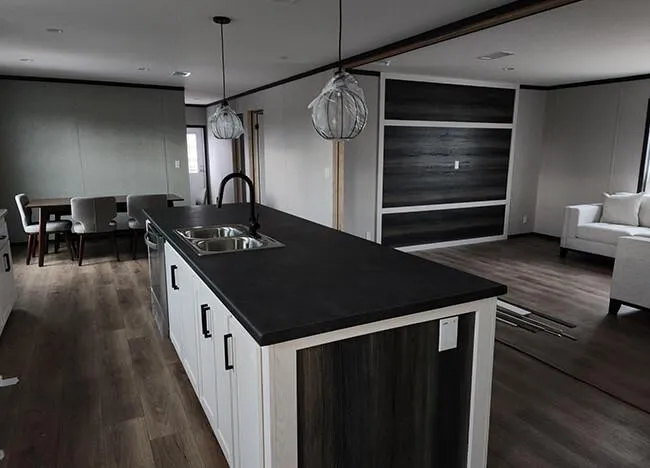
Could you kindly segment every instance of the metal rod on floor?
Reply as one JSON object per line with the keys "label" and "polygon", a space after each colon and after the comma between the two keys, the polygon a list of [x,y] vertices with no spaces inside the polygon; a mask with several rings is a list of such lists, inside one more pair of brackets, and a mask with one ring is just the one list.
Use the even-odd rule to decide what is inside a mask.
{"label": "metal rod on floor", "polygon": [[559,325],[564,326],[568,328],[576,328],[576,325],[572,323],[552,316],[544,313],[531,310],[525,307],[523,307],[508,300],[499,297],[499,301],[509,305],[515,307],[525,310],[531,314],[536,315],[547,320],[554,322]]}
{"label": "metal rod on floor", "polygon": [[508,311],[507,309],[497,306],[497,311],[508,316],[508,317],[512,319],[516,319],[527,324],[532,327],[540,331],[556,336],[569,339],[577,342],[577,338],[564,332],[564,331],[559,329],[543,323],[534,319],[522,316],[514,312]]}

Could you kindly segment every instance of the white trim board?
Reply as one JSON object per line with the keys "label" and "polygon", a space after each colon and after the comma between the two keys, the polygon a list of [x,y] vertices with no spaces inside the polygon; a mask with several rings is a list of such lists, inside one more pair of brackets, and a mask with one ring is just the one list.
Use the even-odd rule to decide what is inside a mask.
{"label": "white trim board", "polygon": [[475,122],[442,121],[431,121],[409,120],[399,120],[389,119],[384,121],[384,126],[397,127],[417,127],[440,128],[466,128],[489,129],[513,129],[513,123],[497,123]]}
{"label": "white trim board", "polygon": [[383,183],[384,161],[384,140],[385,118],[385,74],[381,72],[379,83],[379,106],[378,143],[377,172],[377,178],[376,215],[375,219],[376,229],[376,236],[375,240],[377,244],[382,244],[382,219],[383,197]]}
{"label": "white trim board", "polygon": [[400,247],[396,247],[397,250],[407,253],[443,248],[477,244],[507,240],[507,235],[500,235],[498,236],[491,236],[479,238],[474,238],[424,244]]}
{"label": "white trim board", "polygon": [[470,202],[448,203],[445,204],[419,205],[398,207],[382,208],[382,214],[388,214],[411,213],[419,212],[438,211],[459,209],[466,208],[475,208],[482,207],[501,206],[507,204],[507,200],[488,200],[490,201]]}

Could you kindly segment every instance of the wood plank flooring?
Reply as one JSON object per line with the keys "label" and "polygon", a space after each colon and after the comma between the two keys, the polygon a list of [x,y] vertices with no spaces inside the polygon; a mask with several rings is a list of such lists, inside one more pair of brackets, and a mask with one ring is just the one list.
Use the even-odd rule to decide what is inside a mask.
{"label": "wood plank flooring", "polygon": [[[0,342],[0,375],[21,377],[19,385],[0,389],[0,446],[7,454],[0,467],[72,468],[77,467],[227,467],[191,387],[169,343],[156,339],[149,310],[147,261],[143,260],[115,262],[108,245],[105,252],[89,245],[87,265],[80,267],[66,259],[66,252],[46,257],[46,267],[25,266],[18,251],[15,266],[20,297]],[[489,460],[489,467],[650,467],[650,415],[505,345],[497,343]],[[532,276],[544,284],[553,274],[539,270],[538,262],[556,264],[552,246],[528,240],[519,245],[519,262],[533,269]],[[513,247],[494,246],[482,248],[503,252],[502,256],[471,251],[471,259],[484,266],[488,272],[497,268]],[[596,290],[607,281],[590,273],[575,294],[589,298],[603,296]],[[608,266],[586,261],[586,271],[607,272]],[[567,265],[583,272],[582,260],[570,256]],[[629,311],[620,317],[636,319],[637,314]],[[466,254],[447,252],[460,260]],[[603,327],[603,335],[612,332]],[[585,354],[593,349],[586,345]],[[505,336],[500,326],[499,337]]]}
{"label": "wood plank flooring", "polygon": [[80,267],[70,261],[65,252],[47,257],[45,267],[24,266],[24,253],[16,251],[15,268],[20,296],[0,341],[0,375],[21,377],[19,385],[0,389],[0,446],[5,452],[5,460],[0,461],[0,467],[85,467],[227,467],[225,460],[170,344],[159,340],[155,334],[150,314],[148,290],[148,266],[146,260],[116,262],[109,252],[90,246],[87,263]]}

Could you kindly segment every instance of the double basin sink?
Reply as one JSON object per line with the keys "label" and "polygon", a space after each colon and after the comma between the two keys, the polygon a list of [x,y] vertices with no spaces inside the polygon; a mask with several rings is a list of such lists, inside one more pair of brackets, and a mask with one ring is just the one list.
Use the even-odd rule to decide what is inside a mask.
{"label": "double basin sink", "polygon": [[178,235],[196,251],[198,255],[218,254],[236,252],[282,247],[283,244],[268,236],[258,233],[254,235],[250,234],[249,230],[246,226],[237,224],[231,225],[199,226],[174,230]]}

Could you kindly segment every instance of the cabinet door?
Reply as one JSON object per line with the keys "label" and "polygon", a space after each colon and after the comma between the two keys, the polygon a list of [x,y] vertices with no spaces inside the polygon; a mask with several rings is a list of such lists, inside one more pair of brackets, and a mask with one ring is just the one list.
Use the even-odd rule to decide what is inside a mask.
{"label": "cabinet door", "polygon": [[200,333],[199,329],[200,325],[199,319],[200,315],[200,310],[197,305],[196,294],[196,286],[199,280],[184,262],[179,270],[179,276],[182,308],[181,310],[183,354],[182,362],[189,379],[197,395],[200,395],[200,386],[198,338]]}
{"label": "cabinet door", "polygon": [[0,333],[2,333],[7,320],[16,299],[16,292],[13,268],[13,262],[11,254],[9,241],[0,250]]}
{"label": "cabinet door", "polygon": [[235,318],[230,317],[229,324],[233,342],[233,358],[234,362],[233,377],[233,408],[236,433],[236,468],[263,468],[263,438],[261,348]]}
{"label": "cabinet door", "polygon": [[217,421],[215,433],[230,467],[234,468],[234,437],[232,371],[233,367],[233,337],[228,331],[229,312],[220,301],[216,300],[215,307],[220,309],[221,313],[215,313],[215,358],[217,401]]}
{"label": "cabinet door", "polygon": [[199,362],[198,349],[198,318],[200,314],[195,305],[196,284],[198,280],[188,265],[171,246],[165,243],[167,276],[168,304],[170,327],[170,338],[174,345],[188,377],[196,393],[199,394],[199,377],[198,366]]}
{"label": "cabinet door", "polygon": [[217,361],[215,344],[219,342],[225,333],[223,329],[223,313],[215,297],[205,284],[199,281],[197,285],[197,306],[200,312],[201,332],[198,339],[200,386],[199,399],[215,434],[218,428],[217,366],[221,363]]}
{"label": "cabinet door", "polygon": [[181,295],[178,283],[178,268],[182,261],[178,255],[169,244],[165,243],[165,256],[166,278],[167,297],[169,321],[169,337],[179,357],[182,361],[183,350],[182,343],[182,306]]}

